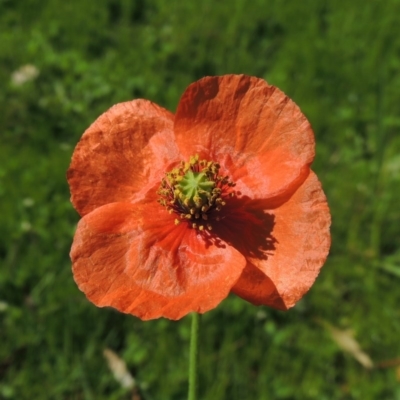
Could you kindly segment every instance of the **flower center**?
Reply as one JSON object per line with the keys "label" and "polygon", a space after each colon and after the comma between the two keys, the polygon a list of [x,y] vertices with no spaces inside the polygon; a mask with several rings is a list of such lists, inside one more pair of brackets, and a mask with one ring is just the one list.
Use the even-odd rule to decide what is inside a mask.
{"label": "flower center", "polygon": [[198,155],[190,157],[189,162],[182,162],[175,168],[168,172],[162,180],[158,193],[161,198],[157,201],[171,213],[174,212],[177,216],[174,223],[188,222],[192,228],[203,230],[205,229],[212,230],[212,223],[221,219],[220,212],[225,205],[228,198],[235,196],[234,187],[235,183],[229,180],[229,176],[220,176],[219,173],[220,166],[217,162],[204,160],[199,160]]}

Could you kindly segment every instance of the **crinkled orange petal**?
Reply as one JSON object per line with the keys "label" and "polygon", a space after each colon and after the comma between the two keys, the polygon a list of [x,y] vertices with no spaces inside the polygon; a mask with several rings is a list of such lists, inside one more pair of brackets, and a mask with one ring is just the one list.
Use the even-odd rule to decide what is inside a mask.
{"label": "crinkled orange petal", "polygon": [[96,306],[111,306],[122,312],[130,313],[144,319],[163,317],[177,320],[192,311],[203,313],[215,307],[226,297],[241,274],[246,263],[245,258],[234,248],[221,241],[215,242],[207,240],[194,229],[190,229],[186,223],[174,225],[174,217],[156,203],[151,201],[133,204],[129,203],[111,203],[97,209],[83,217],[78,225],[71,252],[74,277],[78,286]]}
{"label": "crinkled orange petal", "polygon": [[226,75],[217,77],[206,77],[190,85],[186,90],[180,100],[175,117],[175,128],[176,140],[181,152],[186,158],[196,153],[204,157],[211,158],[217,161],[230,172],[230,177],[243,189],[243,194],[247,195],[246,187],[258,198],[266,198],[279,197],[285,192],[292,189],[292,182],[302,183],[308,173],[308,168],[314,157],[314,136],[309,123],[296,104],[277,88],[267,84],[263,79],[242,75]]}
{"label": "crinkled orange petal", "polygon": [[135,100],[115,105],[100,116],[86,131],[75,149],[67,175],[71,193],[71,200],[78,213],[84,215],[105,204],[113,202],[136,201],[140,200],[154,184],[155,179],[158,183],[165,172],[166,166],[180,159],[175,143],[173,131],[173,124],[174,116],[170,112],[147,100]]}
{"label": "crinkled orange petal", "polygon": [[[281,309],[287,309],[293,306],[310,288],[314,282],[328,254],[330,245],[330,212],[320,183],[314,173],[312,171],[305,181],[286,203],[274,210],[269,211],[273,217],[273,225],[270,235],[272,246],[269,251],[264,252],[264,257],[247,252],[246,256],[248,263],[242,275],[234,287],[233,292],[251,303],[258,305],[262,304]],[[254,235],[262,232],[262,228],[256,228]]]}

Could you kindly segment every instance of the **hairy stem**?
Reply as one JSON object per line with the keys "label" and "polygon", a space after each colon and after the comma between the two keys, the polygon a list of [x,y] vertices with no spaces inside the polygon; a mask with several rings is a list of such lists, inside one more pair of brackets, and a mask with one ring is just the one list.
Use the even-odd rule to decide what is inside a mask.
{"label": "hairy stem", "polygon": [[197,400],[197,392],[198,360],[198,342],[199,332],[200,318],[200,314],[196,313],[192,313],[191,337],[190,344],[189,367],[189,381],[188,400]]}

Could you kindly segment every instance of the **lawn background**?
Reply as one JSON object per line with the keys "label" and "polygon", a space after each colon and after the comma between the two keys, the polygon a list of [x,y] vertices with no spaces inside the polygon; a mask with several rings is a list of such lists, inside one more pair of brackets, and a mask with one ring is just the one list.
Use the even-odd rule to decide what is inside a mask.
{"label": "lawn background", "polygon": [[[317,155],[313,167],[323,184],[332,212],[332,249],[327,262],[313,288],[295,308],[286,313],[253,306],[233,296],[203,317],[200,362],[200,400],[334,399],[391,400],[400,398],[400,204],[400,1],[288,0],[179,1],[175,0],[68,0],[0,0],[0,399],[132,399],[132,393],[122,388],[112,375],[102,354],[107,347],[123,358],[139,385],[143,400],[185,400],[190,319],[173,322],[164,319],[147,322],[106,309],[99,309],[87,301],[73,282],[68,254],[78,217],[70,204],[65,175],[75,145],[88,125],[114,103],[144,97],[174,111],[185,86],[206,75],[241,73],[262,77],[294,99],[312,123],[317,141]],[[330,327],[352,331],[357,342],[378,366],[368,371],[333,341]],[[38,69],[39,76],[22,84],[13,83],[13,73],[28,63]]]}

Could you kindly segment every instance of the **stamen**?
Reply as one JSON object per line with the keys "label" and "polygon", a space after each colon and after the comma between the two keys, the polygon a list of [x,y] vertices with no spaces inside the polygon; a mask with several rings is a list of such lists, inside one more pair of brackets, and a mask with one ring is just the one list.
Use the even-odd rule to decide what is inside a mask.
{"label": "stamen", "polygon": [[[228,199],[235,196],[235,192],[231,189],[235,186],[235,183],[230,181],[228,176],[219,176],[220,164],[213,161],[204,160],[199,160],[199,156],[195,155],[190,157],[188,162],[180,162],[179,165],[166,174],[162,180],[157,193],[160,197],[157,202],[167,209],[170,213],[175,212],[178,218],[174,220],[176,225],[184,221],[190,222],[190,226],[194,229],[201,231],[205,229],[212,230],[212,222],[218,222],[221,218],[215,215],[215,212],[220,212],[227,203]],[[205,225],[192,222],[193,220],[208,221]]]}

